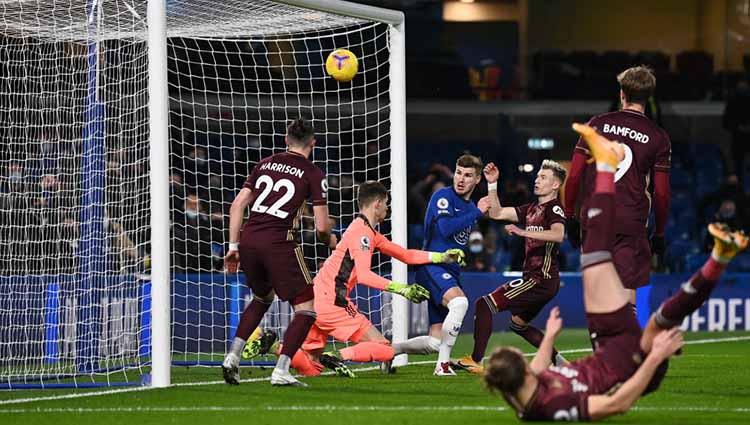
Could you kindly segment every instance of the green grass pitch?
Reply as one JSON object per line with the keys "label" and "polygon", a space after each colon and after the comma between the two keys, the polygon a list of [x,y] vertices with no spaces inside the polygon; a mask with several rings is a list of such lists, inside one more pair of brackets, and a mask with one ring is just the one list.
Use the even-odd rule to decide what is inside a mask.
{"label": "green grass pitch", "polygon": [[[219,368],[173,368],[173,381],[177,386],[167,389],[130,390],[88,397],[63,398],[67,396],[120,390],[78,390],[10,391],[0,392],[0,424],[88,425],[93,424],[115,425],[172,424],[318,425],[357,424],[389,425],[404,424],[427,425],[501,424],[518,422],[503,401],[485,391],[478,378],[464,373],[452,378],[432,377],[433,356],[410,356],[412,362],[430,362],[401,368],[394,375],[383,375],[368,364],[370,370],[359,371],[357,380],[327,376],[305,379],[310,388],[275,388],[262,379],[270,374],[269,370],[243,368],[243,379],[254,380],[233,388],[222,383]],[[750,424],[750,332],[687,333],[686,340],[714,340],[707,342],[687,345],[683,356],[673,359],[667,378],[659,391],[641,400],[632,412],[606,421],[611,423],[696,424]],[[558,347],[563,350],[576,350],[566,356],[570,359],[584,355],[589,344],[584,330],[566,330],[560,337]],[[494,334],[491,344],[514,344],[529,352],[534,351],[516,335]],[[471,346],[471,335],[461,335],[454,351],[455,356],[466,354]]]}

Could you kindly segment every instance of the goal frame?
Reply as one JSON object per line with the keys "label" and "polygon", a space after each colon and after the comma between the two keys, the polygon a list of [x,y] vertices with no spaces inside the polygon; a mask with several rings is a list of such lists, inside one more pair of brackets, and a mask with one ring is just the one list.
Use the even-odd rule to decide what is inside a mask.
{"label": "goal frame", "polygon": [[[170,263],[169,214],[169,169],[163,165],[169,163],[169,102],[167,78],[167,55],[166,0],[149,0],[147,11],[148,34],[147,38],[148,60],[149,123],[151,216],[152,352],[151,387],[168,387],[171,383]],[[405,18],[403,12],[337,0],[274,0],[282,4],[375,21],[388,24],[390,29],[390,156],[392,241],[402,246],[407,246],[406,172],[405,43]],[[409,321],[409,302],[401,297],[394,297],[392,303],[393,342],[399,342],[408,339]],[[392,274],[395,281],[407,281],[407,266],[392,259]],[[407,355],[400,355],[394,361],[395,366],[407,364]]]}

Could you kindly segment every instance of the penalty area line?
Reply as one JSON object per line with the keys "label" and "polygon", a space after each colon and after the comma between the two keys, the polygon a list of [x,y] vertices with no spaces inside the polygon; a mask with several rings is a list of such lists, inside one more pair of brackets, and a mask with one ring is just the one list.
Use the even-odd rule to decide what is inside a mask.
{"label": "penalty area line", "polygon": [[[72,399],[126,393],[141,391],[148,391],[158,388],[150,387],[133,387],[100,391],[47,396],[0,400],[0,405],[18,404],[42,401],[48,401]],[[685,345],[695,345],[716,343],[745,341],[750,340],[750,336],[741,336],[737,337],[733,337],[702,339],[685,341]],[[216,385],[225,384],[224,380],[216,380],[214,381],[206,381],[175,383],[170,387],[182,387]],[[584,348],[580,349],[560,350],[561,354],[579,353],[590,352],[591,348]],[[239,381],[243,383],[261,382],[270,380],[270,376],[260,378],[252,378]],[[360,372],[378,370],[380,366],[368,366],[370,367],[352,368],[356,372]],[[436,363],[434,360],[411,362],[407,365],[423,365]],[[533,356],[537,353],[525,353],[526,356]],[[324,372],[323,375],[330,375],[335,372]]]}

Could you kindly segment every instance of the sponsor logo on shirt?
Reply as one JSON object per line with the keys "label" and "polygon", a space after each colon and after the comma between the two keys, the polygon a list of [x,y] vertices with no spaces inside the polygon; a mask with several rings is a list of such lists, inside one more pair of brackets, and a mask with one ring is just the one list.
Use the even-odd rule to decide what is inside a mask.
{"label": "sponsor logo on shirt", "polygon": [[553,212],[554,213],[562,217],[562,218],[566,218],[565,217],[563,210],[559,205],[555,205],[552,210]]}
{"label": "sponsor logo on shirt", "polygon": [[461,231],[454,234],[454,239],[458,244],[462,245],[466,245],[468,242],[472,227],[470,226],[468,227],[467,227]]}

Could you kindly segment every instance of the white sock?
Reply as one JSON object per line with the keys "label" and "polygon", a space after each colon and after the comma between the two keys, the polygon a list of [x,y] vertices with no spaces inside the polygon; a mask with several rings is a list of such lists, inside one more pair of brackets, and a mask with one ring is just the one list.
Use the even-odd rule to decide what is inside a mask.
{"label": "white sock", "polygon": [[431,354],[437,352],[440,344],[440,340],[431,336],[418,336],[420,337],[415,337],[402,342],[393,343],[392,346],[396,354]]}
{"label": "white sock", "polygon": [[281,354],[278,358],[275,368],[277,371],[285,373],[289,373],[289,370],[291,359],[286,355]]}
{"label": "white sock", "polygon": [[235,337],[231,345],[229,352],[234,354],[238,357],[240,357],[244,348],[247,342],[243,339],[238,337]]}
{"label": "white sock", "polygon": [[442,338],[439,348],[438,364],[450,361],[451,352],[461,328],[464,317],[468,309],[469,304],[467,297],[455,297],[447,305],[449,311],[443,323],[441,332]]}

